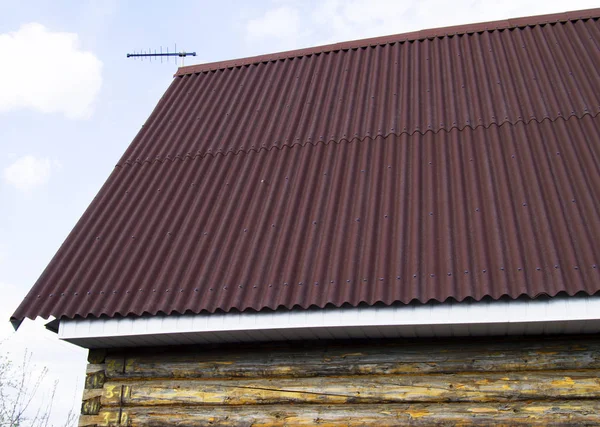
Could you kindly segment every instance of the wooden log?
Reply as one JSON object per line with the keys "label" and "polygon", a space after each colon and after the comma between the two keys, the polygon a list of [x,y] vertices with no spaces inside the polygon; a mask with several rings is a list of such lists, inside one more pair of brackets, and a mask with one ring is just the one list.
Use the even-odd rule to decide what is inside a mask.
{"label": "wooden log", "polygon": [[429,344],[411,345],[395,342],[376,345],[361,344],[342,347],[326,346],[307,349],[263,348],[246,351],[219,350],[205,351],[195,349],[164,351],[149,350],[125,356],[121,354],[107,356],[107,377],[114,379],[155,378],[244,378],[370,375],[385,375],[419,373],[437,373],[509,371],[600,369],[600,338],[590,337],[586,340],[515,341],[494,343],[488,341],[478,342],[449,342],[445,347],[435,343]]}
{"label": "wooden log", "polygon": [[105,363],[106,351],[102,350],[90,350],[88,354],[88,364],[86,368],[86,376],[81,407],[81,413],[78,425],[80,427],[92,427],[97,425],[93,418],[89,418],[97,415],[101,408],[101,398],[106,378],[105,371]]}
{"label": "wooden log", "polygon": [[104,371],[99,371],[86,375],[85,386],[83,386],[87,389],[95,389],[102,388],[106,379]]}
{"label": "wooden log", "polygon": [[100,396],[99,396],[83,400],[81,408],[81,415],[95,415],[99,413],[101,406],[101,400]]}
{"label": "wooden log", "polygon": [[514,402],[500,403],[451,403],[442,405],[420,404],[407,404],[332,406],[326,405],[274,405],[227,407],[212,406],[187,408],[146,408],[138,407],[126,408],[121,411],[117,408],[102,411],[94,420],[102,427],[120,425],[135,427],[161,427],[167,425],[176,425],[180,427],[229,426],[349,426],[353,427],[370,425],[387,426],[407,425],[412,426],[452,425],[471,426],[505,425],[516,426],[563,426],[567,425],[588,426],[600,425],[600,403],[597,399],[583,401]]}
{"label": "wooden log", "polygon": [[99,364],[103,363],[108,352],[104,349],[90,349],[88,352],[88,357],[87,359],[90,364]]}
{"label": "wooden log", "polygon": [[600,379],[596,373],[587,371],[537,372],[523,372],[476,374],[412,375],[299,378],[236,380],[167,380],[139,381],[123,383],[110,382],[105,385],[101,399],[102,406],[214,405],[304,404],[333,404],[431,402],[501,402],[521,400],[573,399],[600,398]]}

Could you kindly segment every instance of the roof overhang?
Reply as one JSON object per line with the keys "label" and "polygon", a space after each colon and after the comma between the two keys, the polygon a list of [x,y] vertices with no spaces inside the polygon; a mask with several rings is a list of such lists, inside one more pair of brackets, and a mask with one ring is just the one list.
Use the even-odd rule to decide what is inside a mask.
{"label": "roof overhang", "polygon": [[60,339],[87,348],[102,348],[219,343],[313,339],[329,339],[407,337],[477,336],[582,333],[600,333],[600,295],[590,296],[563,296],[550,298],[498,301],[452,302],[380,307],[301,309],[267,312],[168,315],[97,319],[61,320],[58,333]]}

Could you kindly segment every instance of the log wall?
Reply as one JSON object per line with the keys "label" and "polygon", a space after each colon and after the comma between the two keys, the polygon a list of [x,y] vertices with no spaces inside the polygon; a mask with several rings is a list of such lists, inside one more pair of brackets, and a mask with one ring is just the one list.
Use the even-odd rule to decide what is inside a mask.
{"label": "log wall", "polygon": [[147,348],[101,351],[91,350],[79,426],[239,426],[338,425],[351,426],[374,425],[600,425],[600,336],[489,339],[340,341],[250,345]]}

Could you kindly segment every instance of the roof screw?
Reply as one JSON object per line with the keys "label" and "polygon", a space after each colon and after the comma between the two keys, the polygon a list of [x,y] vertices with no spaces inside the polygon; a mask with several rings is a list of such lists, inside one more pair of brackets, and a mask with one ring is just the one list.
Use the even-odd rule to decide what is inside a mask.
{"label": "roof screw", "polygon": [[560,268],[559,267],[559,265],[557,264],[553,267],[556,269]]}
{"label": "roof screw", "polygon": [[433,277],[431,278],[435,277],[435,274],[430,274],[430,277]]}
{"label": "roof screw", "polygon": [[536,270],[539,271],[542,269],[540,267],[536,267]]}
{"label": "roof screw", "polygon": [[315,286],[318,286],[320,284],[317,282],[315,282]]}
{"label": "roof screw", "polygon": [[303,286],[303,282],[299,282],[300,287],[302,284]]}
{"label": "roof screw", "polygon": [[592,264],[592,268],[597,269],[597,265],[595,263],[593,266]]}
{"label": "roof screw", "polygon": [[448,276],[452,276],[452,273],[450,272],[447,273]]}
{"label": "roof screw", "polygon": [[520,267],[519,266],[518,271],[522,271],[522,268]]}
{"label": "roof screw", "polygon": [[577,270],[579,269],[578,266],[574,266],[574,269]]}
{"label": "roof screw", "polygon": [[465,269],[464,274],[468,274],[469,273],[467,269],[466,271]]}
{"label": "roof screw", "polygon": [[523,203],[522,205],[526,207],[527,205],[527,203]]}
{"label": "roof screw", "polygon": [[400,276],[397,276],[397,280],[400,280]]}
{"label": "roof screw", "polygon": [[415,274],[413,274],[413,278],[416,278],[418,276]]}
{"label": "roof screw", "polygon": [[332,284],[335,282],[332,280],[329,282]]}
{"label": "roof screw", "polygon": [[485,273],[488,271],[485,269],[483,269],[482,272]]}
{"label": "roof screw", "polygon": [[504,267],[500,267],[500,270],[503,271],[504,271]]}
{"label": "roof screw", "polygon": [[356,220],[356,222],[360,222],[360,218],[356,218],[355,222]]}
{"label": "roof screw", "polygon": [[378,280],[382,281],[385,279],[382,277]]}

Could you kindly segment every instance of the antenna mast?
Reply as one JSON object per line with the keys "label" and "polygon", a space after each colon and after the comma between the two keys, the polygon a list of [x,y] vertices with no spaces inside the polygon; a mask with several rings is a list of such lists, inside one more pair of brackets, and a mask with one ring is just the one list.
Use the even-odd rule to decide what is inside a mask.
{"label": "antenna mast", "polygon": [[170,57],[178,57],[182,58],[182,67],[184,64],[184,58],[188,56],[196,56],[196,52],[177,51],[176,44],[175,46],[175,51],[169,52],[168,47],[166,52],[163,52],[161,45],[160,51],[153,50],[155,51],[153,53],[151,49],[147,51],[143,51],[131,53],[127,53],[127,58],[135,58],[133,59],[141,58],[142,61],[145,58],[149,58],[151,62],[153,58],[160,58],[162,64],[164,58],[166,57],[168,62]]}

